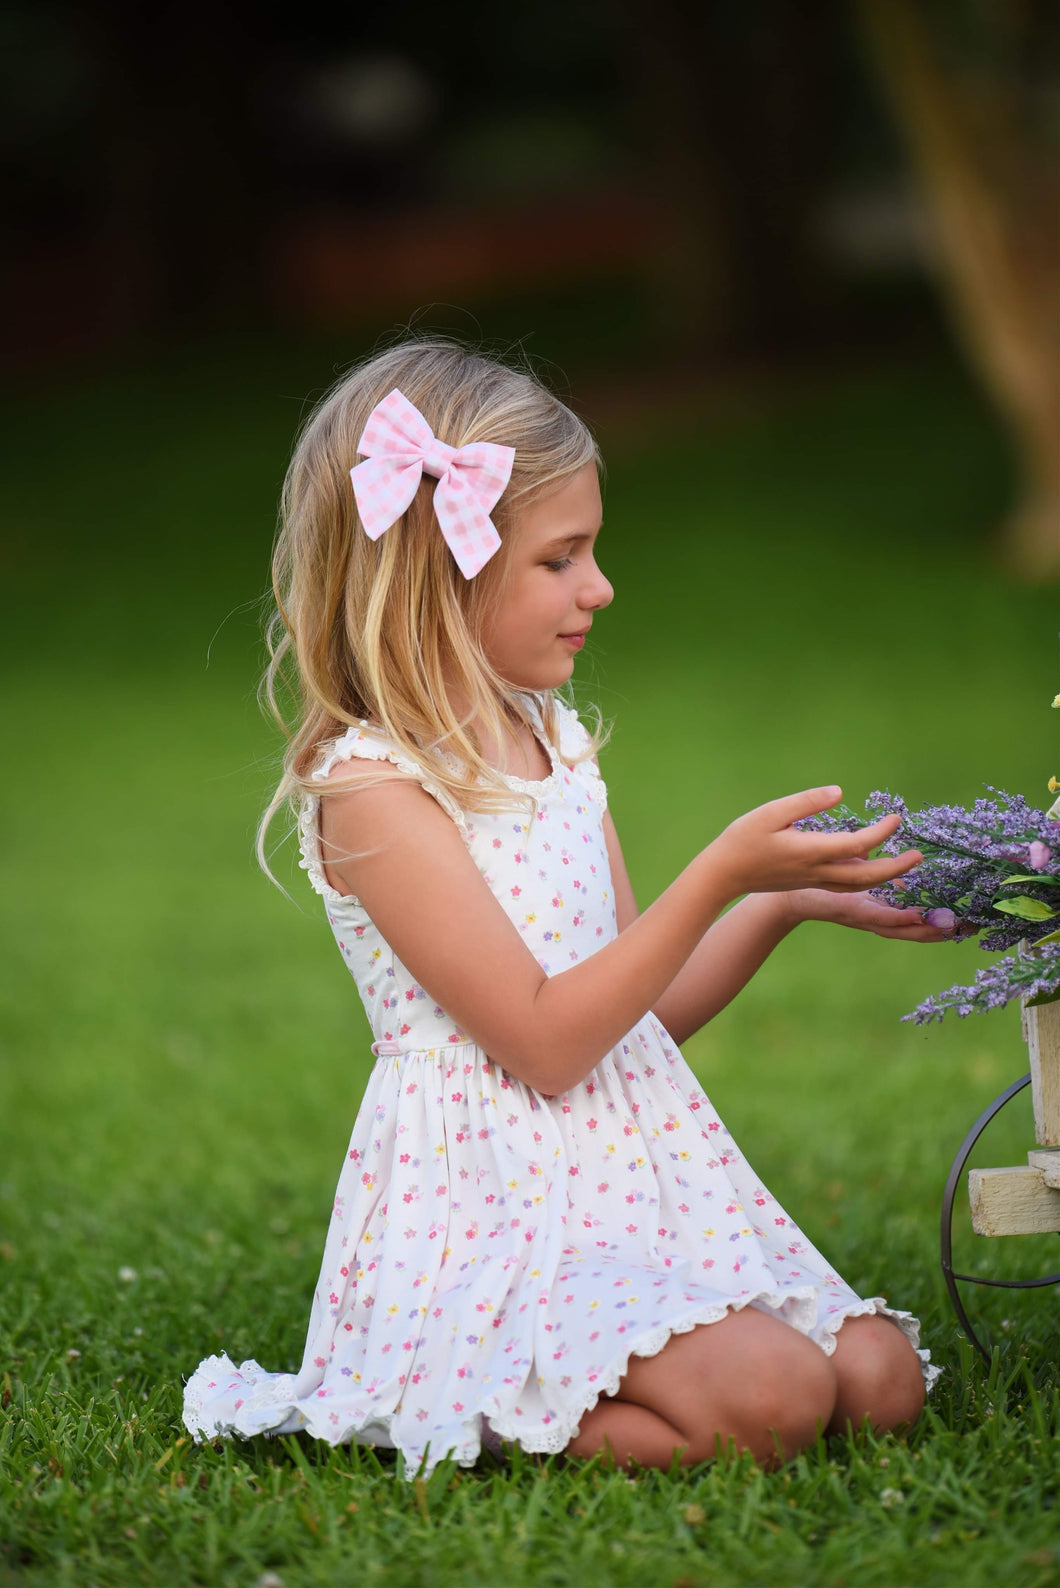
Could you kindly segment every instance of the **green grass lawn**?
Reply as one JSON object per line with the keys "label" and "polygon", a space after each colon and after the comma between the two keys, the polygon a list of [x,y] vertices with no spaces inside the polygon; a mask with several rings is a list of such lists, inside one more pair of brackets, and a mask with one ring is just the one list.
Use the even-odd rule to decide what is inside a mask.
{"label": "green grass lawn", "polygon": [[[635,1477],[527,1458],[400,1483],[392,1457],[286,1442],[195,1447],[181,1436],[181,1376],[217,1348],[279,1369],[297,1365],[335,1178],[369,1066],[368,1027],[288,845],[276,857],[295,903],[265,882],[250,856],[253,826],[275,770],[276,744],[254,705],[258,616],[278,484],[304,395],[332,374],[311,348],[236,361],[186,360],[7,406],[4,676],[9,771],[4,783],[2,1087],[0,1114],[0,1584],[257,1584],[266,1571],[300,1584],[839,1585],[1055,1583],[1060,1575],[1057,1481],[1060,1392],[1056,1293],[974,1292],[969,1301],[999,1349],[988,1375],[959,1336],[937,1271],[937,1209],[949,1161],[971,1119],[1026,1066],[1016,1011],[924,1030],[898,1021],[917,1000],[976,969],[974,945],[916,948],[813,925],[785,942],[744,995],[687,1047],[689,1059],[763,1178],[854,1286],[916,1311],[946,1377],[911,1437],[834,1441],[769,1477],[743,1462]],[[1055,593],[1015,585],[992,562],[989,539],[1008,498],[1007,461],[990,418],[953,368],[929,362],[682,407],[640,422],[604,417],[610,464],[601,559],[618,592],[579,665],[579,693],[615,722],[604,771],[642,903],[732,816],[806,784],[840,781],[850,804],[885,786],[914,802],[971,799],[986,781],[1037,797],[1060,764],[1048,704],[1057,687]],[[987,1243],[960,1228],[958,1266],[1011,1277],[1060,1267],[1056,1237]],[[976,1162],[1018,1163],[1032,1140],[1024,1098],[996,1123]]]}

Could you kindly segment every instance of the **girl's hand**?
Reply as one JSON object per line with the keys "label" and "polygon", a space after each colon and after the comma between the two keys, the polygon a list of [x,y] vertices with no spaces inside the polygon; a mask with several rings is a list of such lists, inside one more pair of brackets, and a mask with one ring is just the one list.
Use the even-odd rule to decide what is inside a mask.
{"label": "girl's hand", "polygon": [[730,899],[746,893],[822,889],[839,893],[858,893],[897,877],[920,863],[924,857],[918,850],[907,850],[898,856],[868,860],[869,852],[892,836],[901,822],[895,813],[853,833],[824,833],[797,830],[793,823],[828,809],[841,798],[841,788],[830,786],[806,791],[770,802],[735,820],[706,850]]}
{"label": "girl's hand", "polygon": [[791,892],[779,896],[790,915],[792,925],[809,920],[827,921],[887,937],[909,941],[934,943],[953,940],[955,932],[928,925],[924,911],[916,907],[898,908],[884,904],[866,892],[839,894],[821,889],[806,889]]}

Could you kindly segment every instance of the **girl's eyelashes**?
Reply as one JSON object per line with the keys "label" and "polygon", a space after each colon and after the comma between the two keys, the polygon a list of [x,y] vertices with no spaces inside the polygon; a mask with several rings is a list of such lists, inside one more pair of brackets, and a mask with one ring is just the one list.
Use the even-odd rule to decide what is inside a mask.
{"label": "girl's eyelashes", "polygon": [[553,571],[560,571],[572,565],[573,559],[569,556],[565,556],[560,558],[550,560],[545,563],[546,567]]}

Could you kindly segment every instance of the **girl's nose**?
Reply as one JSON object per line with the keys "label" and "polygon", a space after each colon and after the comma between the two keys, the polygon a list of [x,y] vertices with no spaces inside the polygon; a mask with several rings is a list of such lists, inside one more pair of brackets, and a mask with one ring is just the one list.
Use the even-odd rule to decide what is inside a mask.
{"label": "girl's nose", "polygon": [[614,598],[614,588],[595,564],[593,577],[588,581],[582,592],[579,603],[588,610],[595,610],[608,606]]}

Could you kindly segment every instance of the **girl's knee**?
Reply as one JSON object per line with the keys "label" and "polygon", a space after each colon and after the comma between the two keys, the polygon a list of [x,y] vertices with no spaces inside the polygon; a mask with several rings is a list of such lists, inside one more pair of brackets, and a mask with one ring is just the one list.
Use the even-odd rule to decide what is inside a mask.
{"label": "girl's knee", "polygon": [[729,1417],[738,1447],[752,1450],[758,1460],[771,1464],[790,1457],[814,1442],[833,1417],[838,1386],[832,1363],[815,1343],[791,1327],[782,1324],[771,1336],[768,1349],[756,1359],[744,1384],[733,1384],[729,1393]]}
{"label": "girl's knee", "polygon": [[925,1386],[920,1362],[915,1350],[900,1329],[888,1319],[877,1315],[849,1319],[837,1335],[835,1362],[838,1391],[833,1422],[836,1428],[860,1426],[867,1417],[875,1429],[884,1431],[915,1422],[925,1403]]}

